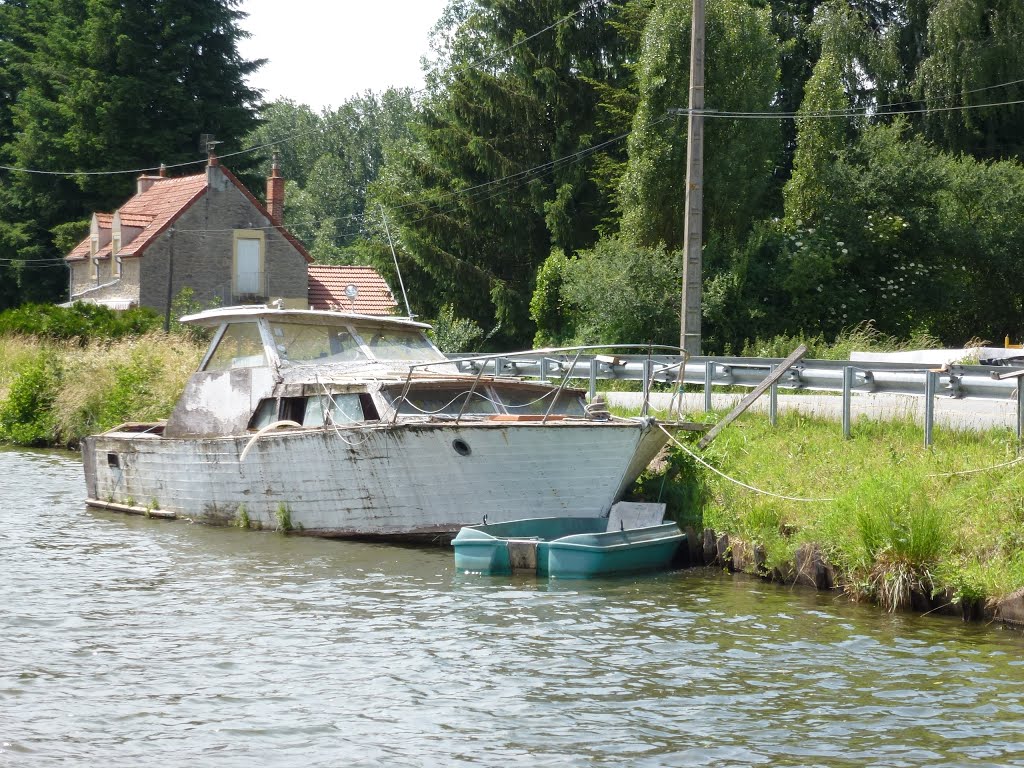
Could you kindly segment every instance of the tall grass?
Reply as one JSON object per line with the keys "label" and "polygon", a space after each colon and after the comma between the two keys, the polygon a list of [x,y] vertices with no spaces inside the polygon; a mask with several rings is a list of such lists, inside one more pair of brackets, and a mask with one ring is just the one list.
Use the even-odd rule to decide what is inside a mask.
{"label": "tall grass", "polygon": [[892,610],[906,606],[914,594],[951,596],[968,600],[1000,598],[1024,586],[1024,462],[979,473],[956,474],[1012,461],[1017,455],[1017,439],[1008,429],[979,433],[936,429],[933,448],[922,447],[922,427],[909,421],[883,422],[860,419],[854,426],[852,439],[844,440],[838,423],[783,413],[774,429],[762,415],[748,413],[720,434],[701,456],[726,475],[765,491],[817,501],[799,502],[763,495],[738,486],[699,466],[693,474],[703,491],[694,498],[699,508],[674,513],[765,547],[769,567],[792,561],[795,550],[805,543],[816,543],[840,575],[843,588],[853,597],[871,599]]}
{"label": "tall grass", "polygon": [[0,337],[0,440],[23,445],[49,445],[75,446],[85,435],[108,428],[125,421],[148,421],[166,418],[201,356],[204,346],[181,336],[152,331],[142,336],[110,341],[46,341],[25,337]]}
{"label": "tall grass", "polygon": [[758,339],[746,342],[741,353],[743,356],[764,357],[786,357],[802,343],[808,347],[807,359],[838,360],[849,360],[852,351],[892,352],[905,350],[936,349],[942,346],[940,340],[923,331],[912,333],[909,339],[903,340],[883,334],[868,320],[842,330],[834,340],[828,341],[821,334],[810,336],[803,334],[783,335],[768,339]]}

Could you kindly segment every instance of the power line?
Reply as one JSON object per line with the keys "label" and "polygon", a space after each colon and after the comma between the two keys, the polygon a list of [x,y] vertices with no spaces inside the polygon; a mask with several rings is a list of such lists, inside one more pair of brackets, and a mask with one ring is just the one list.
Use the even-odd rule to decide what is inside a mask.
{"label": "power line", "polygon": [[[760,111],[737,111],[708,109],[691,111],[708,118],[756,119],[787,119],[820,118],[825,119],[859,117],[871,117],[892,116],[989,108],[1024,104],[1024,99],[1000,102],[940,107],[924,107],[916,109],[888,110],[885,105],[856,109],[826,110],[811,112],[790,111],[786,112]],[[691,110],[682,108],[668,110],[669,115],[689,115]]]}

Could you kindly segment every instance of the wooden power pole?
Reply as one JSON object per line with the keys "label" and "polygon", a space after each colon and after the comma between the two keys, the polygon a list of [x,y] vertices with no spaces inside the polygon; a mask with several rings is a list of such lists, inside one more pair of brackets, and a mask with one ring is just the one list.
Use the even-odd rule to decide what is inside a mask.
{"label": "wooden power pole", "polygon": [[690,72],[685,212],[682,294],[680,318],[680,346],[691,355],[701,355],[702,253],[703,159],[704,61],[705,41],[705,0],[693,0],[691,33]]}

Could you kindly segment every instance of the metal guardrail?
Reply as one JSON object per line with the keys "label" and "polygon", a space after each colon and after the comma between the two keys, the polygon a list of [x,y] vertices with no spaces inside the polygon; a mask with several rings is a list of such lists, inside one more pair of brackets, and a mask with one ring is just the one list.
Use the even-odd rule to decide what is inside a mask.
{"label": "metal guardrail", "polygon": [[[902,363],[818,360],[802,360],[791,367],[769,393],[769,413],[773,424],[777,415],[777,392],[779,388],[796,391],[841,393],[843,397],[843,429],[845,437],[850,435],[850,402],[853,395],[859,393],[910,395],[925,397],[925,444],[930,446],[936,396],[968,400],[1015,400],[1017,405],[1017,438],[1024,438],[1024,388],[1020,387],[1024,366],[1010,367],[954,364],[940,368],[914,363]],[[651,382],[675,385],[679,378],[680,356],[659,354],[614,354],[570,355],[557,350],[540,350],[532,354],[480,356],[463,354],[447,355],[462,371],[502,376],[534,378],[543,381],[574,379],[587,380],[591,399],[596,394],[597,380],[624,380],[644,382],[645,393]],[[782,362],[782,358],[761,358],[705,356],[688,358],[683,368],[683,384],[703,386],[705,410],[710,412],[713,387],[755,387]]]}

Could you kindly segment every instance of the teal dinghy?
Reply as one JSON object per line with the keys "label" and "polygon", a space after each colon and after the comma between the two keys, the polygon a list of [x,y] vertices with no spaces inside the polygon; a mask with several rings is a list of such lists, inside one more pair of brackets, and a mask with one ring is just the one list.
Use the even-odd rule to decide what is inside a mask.
{"label": "teal dinghy", "polygon": [[662,523],[664,504],[616,504],[608,518],[548,517],[463,527],[453,541],[457,572],[496,575],[528,573],[555,578],[576,579],[667,569],[685,536],[675,523]]}

